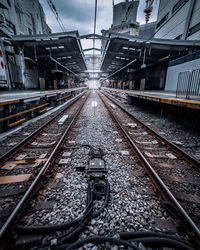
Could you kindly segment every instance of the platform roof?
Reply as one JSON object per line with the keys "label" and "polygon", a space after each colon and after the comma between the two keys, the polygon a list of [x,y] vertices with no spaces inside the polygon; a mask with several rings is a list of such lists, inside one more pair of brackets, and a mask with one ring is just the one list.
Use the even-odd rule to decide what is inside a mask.
{"label": "platform roof", "polygon": [[200,50],[200,41],[179,40],[159,39],[154,38],[149,40],[145,40],[138,37],[116,33],[111,32],[107,32],[106,36],[110,38],[106,43],[102,60],[101,67],[102,72],[106,72],[109,76],[113,74],[122,68],[130,68],[134,70],[141,69],[141,66],[145,64],[146,67],[161,63],[161,62],[168,61],[172,60],[186,54],[191,51]]}
{"label": "platform roof", "polygon": [[56,61],[59,62],[60,68],[62,64],[66,69],[77,74],[86,70],[86,65],[82,47],[79,39],[79,35],[78,31],[72,31],[70,32],[66,32],[49,34],[35,35],[19,35],[13,36],[14,41],[18,44],[20,44],[24,46],[36,61],[51,61],[55,64]]}

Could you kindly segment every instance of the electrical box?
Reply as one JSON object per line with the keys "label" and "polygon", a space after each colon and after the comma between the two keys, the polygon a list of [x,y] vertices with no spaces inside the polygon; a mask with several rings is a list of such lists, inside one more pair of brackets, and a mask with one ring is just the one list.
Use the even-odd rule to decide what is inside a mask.
{"label": "electrical box", "polygon": [[94,159],[90,160],[89,165],[87,171],[88,174],[92,177],[103,177],[107,171],[106,170],[104,162],[105,161],[99,158],[92,158]]}

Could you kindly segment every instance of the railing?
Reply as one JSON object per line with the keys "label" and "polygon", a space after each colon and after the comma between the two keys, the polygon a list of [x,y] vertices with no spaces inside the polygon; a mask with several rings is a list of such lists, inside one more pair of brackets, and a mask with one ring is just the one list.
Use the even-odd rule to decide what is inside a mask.
{"label": "railing", "polygon": [[177,86],[176,93],[176,97],[180,97],[188,99],[199,99],[200,97],[200,69],[195,69],[197,70],[181,72],[179,73]]}

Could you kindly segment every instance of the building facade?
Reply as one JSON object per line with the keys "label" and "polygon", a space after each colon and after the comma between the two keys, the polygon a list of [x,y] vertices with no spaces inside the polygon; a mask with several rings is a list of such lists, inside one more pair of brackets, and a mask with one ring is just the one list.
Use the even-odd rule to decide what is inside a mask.
{"label": "building facade", "polygon": [[127,1],[123,2],[117,4],[113,6],[113,24],[112,24],[110,29],[108,30],[110,31],[118,33],[121,33],[129,35],[138,36],[139,34],[139,24],[136,20],[137,16],[137,11],[139,3],[140,2],[135,0],[130,1],[126,0]]}
{"label": "building facade", "polygon": [[[158,18],[156,27],[155,38],[168,39],[193,40],[200,40],[200,0],[170,0],[166,1],[164,0],[160,0],[160,3],[158,13]],[[192,75],[200,74],[200,55],[199,51],[195,52],[191,52],[189,56],[186,56],[171,62],[168,65],[165,88],[166,91],[175,91],[178,93],[179,89],[183,93],[189,91],[191,85],[195,89],[200,89],[200,82],[195,80],[196,79]],[[191,77],[181,77],[191,75]],[[187,96],[187,93],[184,94]]]}
{"label": "building facade", "polygon": [[5,36],[33,34],[47,34],[51,33],[51,30],[47,24],[45,15],[41,5],[40,6],[39,0],[1,0],[0,7],[0,34],[1,36]]}
{"label": "building facade", "polygon": [[195,40],[200,40],[200,0],[160,0],[160,4],[159,6],[157,24],[156,29],[155,38],[172,39]]}
{"label": "building facade", "polygon": [[150,39],[154,36],[157,22],[148,22],[150,23],[140,25],[139,28],[139,37],[143,39]]}
{"label": "building facade", "polygon": [[18,46],[14,43],[13,36],[18,35],[27,35],[50,34],[51,30],[47,24],[45,15],[41,5],[40,6],[39,0],[0,0],[0,53],[1,57],[0,59],[2,63],[0,65],[0,89],[5,88],[10,88],[8,89],[17,88],[38,88],[38,72],[37,63],[31,60],[29,56],[24,56],[24,49]]}

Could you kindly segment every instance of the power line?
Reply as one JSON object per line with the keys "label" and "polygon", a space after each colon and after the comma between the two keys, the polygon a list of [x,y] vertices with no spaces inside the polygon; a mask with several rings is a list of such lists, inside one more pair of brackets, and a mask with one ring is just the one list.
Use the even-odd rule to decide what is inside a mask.
{"label": "power line", "polygon": [[[95,51],[95,40],[96,30],[96,26],[97,12],[97,0],[95,0],[95,8],[94,23],[94,30],[93,34],[94,32],[93,45],[93,70],[94,72],[94,65]],[[93,77],[94,77],[94,73],[93,72]]]}
{"label": "power line", "polygon": [[55,17],[60,27],[63,32],[67,32],[66,31],[65,27],[60,17],[59,16],[55,6],[52,2],[52,0],[47,0],[47,2]]}
{"label": "power line", "polygon": [[95,10],[94,23],[94,36],[96,33],[96,26],[97,12],[97,0],[95,0]]}

